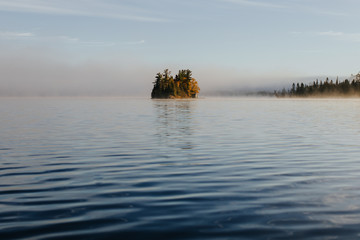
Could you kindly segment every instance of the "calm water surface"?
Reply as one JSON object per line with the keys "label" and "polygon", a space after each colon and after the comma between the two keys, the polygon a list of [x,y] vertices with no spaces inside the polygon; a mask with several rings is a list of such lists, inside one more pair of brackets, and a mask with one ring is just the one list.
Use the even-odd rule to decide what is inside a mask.
{"label": "calm water surface", "polygon": [[162,100],[107,98],[33,98],[28,99],[2,98],[0,105],[0,239],[207,239],[360,239],[360,100],[348,99],[294,100],[290,99],[226,99]]}

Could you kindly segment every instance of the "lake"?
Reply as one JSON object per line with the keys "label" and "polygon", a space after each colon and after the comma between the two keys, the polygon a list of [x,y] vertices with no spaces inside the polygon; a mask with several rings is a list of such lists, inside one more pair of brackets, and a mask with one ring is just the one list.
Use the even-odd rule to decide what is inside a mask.
{"label": "lake", "polygon": [[360,99],[302,99],[250,98],[207,98],[192,100],[154,100],[143,98],[1,98],[0,106],[0,239],[87,239],[304,239],[359,239],[360,232]]}

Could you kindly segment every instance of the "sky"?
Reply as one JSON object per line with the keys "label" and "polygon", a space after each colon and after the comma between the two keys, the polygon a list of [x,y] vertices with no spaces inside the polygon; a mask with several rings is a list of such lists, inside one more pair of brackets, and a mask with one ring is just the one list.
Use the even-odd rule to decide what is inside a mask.
{"label": "sky", "polygon": [[168,67],[174,75],[180,69],[191,69],[203,92],[207,92],[219,89],[276,88],[281,86],[288,87],[296,80],[311,81],[315,78],[332,77],[346,77],[360,72],[360,30],[358,26],[360,19],[360,1],[355,0],[175,0],[0,0],[0,96],[35,95],[47,96],[58,95],[83,95],[146,96],[150,94],[155,75]]}

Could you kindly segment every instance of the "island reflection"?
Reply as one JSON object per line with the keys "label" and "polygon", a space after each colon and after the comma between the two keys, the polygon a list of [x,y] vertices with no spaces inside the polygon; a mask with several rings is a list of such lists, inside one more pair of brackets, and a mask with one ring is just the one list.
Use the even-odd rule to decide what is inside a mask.
{"label": "island reflection", "polygon": [[194,149],[194,144],[192,138],[193,138],[193,134],[196,129],[196,121],[193,115],[194,110],[197,104],[196,101],[188,100],[154,100],[153,103],[154,109],[156,113],[156,135],[160,146],[163,146],[180,149]]}

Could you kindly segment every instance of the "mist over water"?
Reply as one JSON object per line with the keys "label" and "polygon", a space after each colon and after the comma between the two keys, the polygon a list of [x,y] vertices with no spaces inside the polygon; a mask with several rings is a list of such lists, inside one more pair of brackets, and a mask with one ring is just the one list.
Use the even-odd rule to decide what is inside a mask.
{"label": "mist over water", "polygon": [[328,238],[355,239],[360,233],[360,211],[359,196],[360,165],[358,161],[360,142],[359,108],[360,99],[331,99],[311,100],[242,98],[182,100],[153,100],[142,98],[2,98],[0,102],[0,234],[0,239],[150,239],[324,239]]}
{"label": "mist over water", "polygon": [[149,97],[152,89],[156,74],[166,69],[173,69],[172,75],[176,75],[179,69],[189,69],[193,71],[193,76],[199,83],[201,89],[200,94],[209,96],[231,91],[244,92],[253,92],[265,90],[271,92],[285,87],[290,89],[292,82],[297,81],[298,74],[289,72],[274,73],[268,72],[259,73],[226,67],[198,64],[166,64],[149,62],[136,55],[126,54],[117,57],[101,56],[97,57],[91,56],[84,59],[78,59],[66,52],[61,53],[50,48],[41,49],[33,48],[7,49],[0,46],[2,53],[0,57],[0,70],[2,74],[0,82],[0,96],[20,97],[73,96],[136,96]]}

